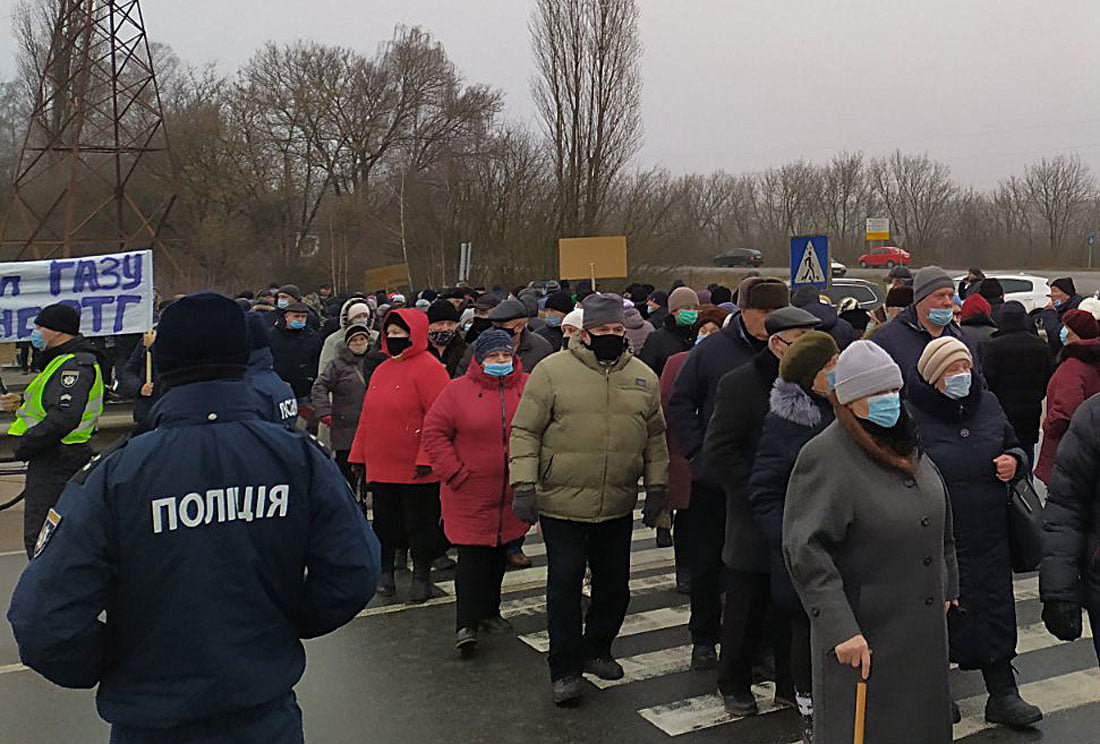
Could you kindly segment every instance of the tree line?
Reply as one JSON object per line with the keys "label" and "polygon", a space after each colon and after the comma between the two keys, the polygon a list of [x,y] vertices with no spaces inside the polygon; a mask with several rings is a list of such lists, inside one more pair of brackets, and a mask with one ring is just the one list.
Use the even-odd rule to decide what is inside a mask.
{"label": "tree line", "polygon": [[[557,238],[601,234],[627,234],[632,271],[648,276],[666,267],[709,265],[716,254],[734,247],[757,247],[769,265],[785,265],[789,235],[827,232],[839,260],[852,262],[862,250],[865,218],[889,216],[895,242],[913,253],[916,263],[1012,268],[1084,265],[1086,235],[1100,226],[1100,190],[1088,167],[1076,156],[1064,155],[1033,162],[987,191],[965,188],[953,181],[949,165],[918,153],[841,153],[824,163],[801,160],[754,173],[681,174],[636,164],[642,142],[639,13],[635,0],[538,0],[529,27],[536,72],[531,85],[539,125],[532,130],[507,117],[502,92],[465,79],[429,30],[401,26],[372,53],[310,41],[265,45],[235,72],[190,66],[163,45],[152,49],[175,166],[133,182],[151,200],[174,189],[179,196],[169,226],[181,240],[175,258],[185,271],[177,283],[231,289],[285,279],[332,282],[340,289],[361,288],[365,269],[407,261],[417,286],[454,284],[460,242],[474,244],[472,283],[513,282],[555,276]],[[52,0],[22,0],[14,17],[22,49],[18,79],[0,85],[0,187],[5,203],[46,51],[41,25],[49,20]]]}

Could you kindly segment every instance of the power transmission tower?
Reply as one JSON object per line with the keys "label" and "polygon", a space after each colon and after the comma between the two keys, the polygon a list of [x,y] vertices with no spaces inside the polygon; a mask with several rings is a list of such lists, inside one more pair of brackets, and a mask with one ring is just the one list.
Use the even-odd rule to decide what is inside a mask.
{"label": "power transmission tower", "polygon": [[0,243],[7,258],[44,258],[153,248],[175,265],[162,234],[175,199],[175,179],[161,101],[139,0],[58,0],[49,51],[42,73],[22,152],[15,172],[13,195],[6,213]]}

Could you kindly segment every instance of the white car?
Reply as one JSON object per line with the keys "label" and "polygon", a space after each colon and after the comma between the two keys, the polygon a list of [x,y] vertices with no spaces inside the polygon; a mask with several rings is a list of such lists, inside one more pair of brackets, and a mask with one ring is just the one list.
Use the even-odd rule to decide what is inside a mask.
{"label": "white car", "polygon": [[[1048,279],[1044,277],[1023,274],[997,273],[986,274],[987,279],[998,279],[1005,293],[1005,301],[1016,301],[1022,303],[1029,314],[1046,306],[1050,303]],[[963,275],[953,278],[957,287],[967,277]]]}

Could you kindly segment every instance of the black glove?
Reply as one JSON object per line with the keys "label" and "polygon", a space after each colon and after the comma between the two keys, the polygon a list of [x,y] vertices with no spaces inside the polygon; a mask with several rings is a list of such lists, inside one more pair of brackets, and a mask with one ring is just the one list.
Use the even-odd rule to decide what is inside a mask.
{"label": "black glove", "polygon": [[1080,605],[1074,602],[1062,601],[1051,601],[1043,604],[1042,618],[1049,632],[1061,641],[1074,641],[1082,636],[1082,613]]}
{"label": "black glove", "polygon": [[534,525],[538,520],[537,498],[535,490],[528,488],[514,491],[513,500],[513,512],[520,521]]}
{"label": "black glove", "polygon": [[646,527],[655,528],[659,519],[660,515],[666,511],[668,507],[668,494],[666,488],[662,486],[648,488],[645,501],[643,508],[643,523]]}
{"label": "black glove", "polygon": [[415,479],[425,478],[431,476],[433,471],[431,467],[426,465],[417,465],[415,469]]}

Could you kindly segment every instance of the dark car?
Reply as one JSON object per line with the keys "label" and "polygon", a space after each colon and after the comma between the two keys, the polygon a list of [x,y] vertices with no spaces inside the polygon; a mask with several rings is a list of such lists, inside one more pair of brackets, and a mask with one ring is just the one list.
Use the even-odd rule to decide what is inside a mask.
{"label": "dark car", "polygon": [[869,281],[852,278],[834,278],[827,289],[822,290],[823,294],[827,295],[832,301],[834,305],[839,305],[840,301],[846,297],[852,297],[856,299],[861,309],[872,311],[885,303],[886,296],[881,286]]}
{"label": "dark car", "polygon": [[763,265],[763,256],[761,252],[755,249],[747,248],[736,248],[716,256],[714,260],[716,266],[723,267],[745,267],[758,268]]}

